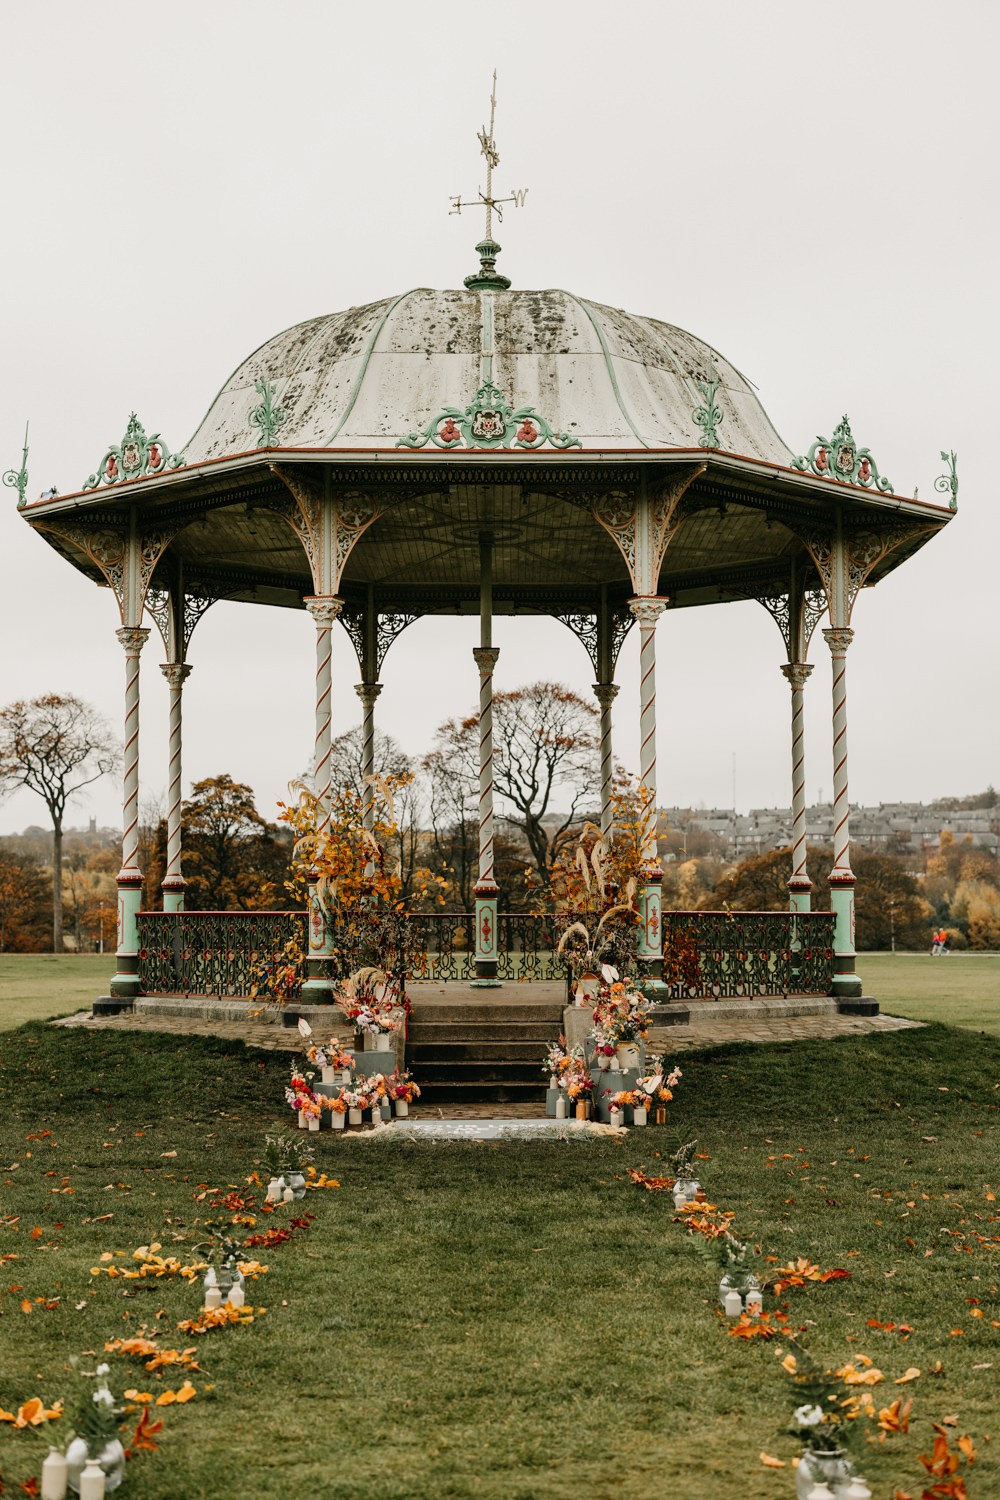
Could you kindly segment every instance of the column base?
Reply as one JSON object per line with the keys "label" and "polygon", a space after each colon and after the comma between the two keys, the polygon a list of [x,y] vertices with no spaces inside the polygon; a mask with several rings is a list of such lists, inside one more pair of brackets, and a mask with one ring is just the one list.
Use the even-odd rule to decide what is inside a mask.
{"label": "column base", "polygon": [[670,1002],[669,989],[662,979],[659,973],[650,973],[646,978],[640,977],[638,981],[638,987],[646,1000],[656,1007],[668,1006]]}
{"label": "column base", "polygon": [[92,1007],[92,1014],[95,1018],[102,1016],[111,1016],[124,1013],[131,1013],[134,1009],[134,1001],[124,997],[118,998],[111,996],[101,996],[94,1001]]}
{"label": "column base", "polygon": [[847,1000],[861,999],[863,992],[862,982],[860,976],[853,972],[834,973],[832,983],[832,995],[838,1002],[842,999]]}
{"label": "column base", "polygon": [[119,953],[117,957],[117,970],[109,985],[110,998],[117,1001],[126,1001],[130,1006],[142,992],[138,970],[138,953],[129,954]]}
{"label": "column base", "polygon": [[310,976],[304,981],[298,998],[301,1005],[333,1005],[335,1001],[335,984],[327,975],[317,974]]}

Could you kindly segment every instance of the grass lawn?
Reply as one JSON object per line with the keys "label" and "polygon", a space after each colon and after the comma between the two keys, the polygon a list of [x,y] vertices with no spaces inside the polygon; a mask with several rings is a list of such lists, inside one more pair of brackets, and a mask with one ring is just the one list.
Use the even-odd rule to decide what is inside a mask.
{"label": "grass lawn", "polygon": [[0,1032],[30,1020],[41,1020],[73,1013],[90,1006],[99,995],[106,994],[115,969],[115,953],[97,954],[0,954]]}
{"label": "grass lawn", "polygon": [[[864,1452],[862,1467],[878,1500],[900,1487],[919,1496],[935,1423],[954,1416],[981,1452],[969,1476],[970,1500],[1000,1495],[1000,1443],[982,1444],[995,1419],[1000,1344],[1000,1218],[996,1211],[1000,1042],[944,1027],[826,1042],[719,1048],[687,1056],[668,1128],[580,1142],[412,1144],[317,1137],[317,1164],[341,1184],[266,1218],[256,1206],[240,1211],[204,1189],[246,1188],[266,1130],[281,1119],[286,1059],[213,1040],[26,1027],[0,1036],[0,1259],[0,1319],[0,1407],[9,1412],[34,1395],[51,1402],[67,1391],[66,1358],[147,1327],[169,1348],[196,1347],[195,1400],[153,1411],[165,1421],[159,1449],[130,1461],[124,1493],[136,1500],[238,1500],[298,1495],[389,1500],[569,1500],[676,1494],[680,1500],[784,1500],[794,1492],[792,1470],[762,1467],[761,1450],[789,1462],[798,1447],[784,1432],[793,1403],[772,1343],[731,1338],[716,1308],[715,1278],[674,1218],[669,1196],[644,1193],[627,1179],[628,1168],[662,1169],[658,1156],[679,1138],[698,1136],[710,1199],[735,1212],[735,1231],[781,1263],[801,1254],[851,1277],[786,1295],[791,1321],[831,1367],[866,1354],[886,1376],[872,1391],[879,1406],[912,1395],[911,1432]],[[186,1259],[214,1222],[246,1234],[300,1217],[303,1207],[317,1216],[275,1249],[253,1251],[270,1269],[247,1298],[268,1311],[251,1325],[191,1337],[175,1328],[201,1301],[195,1289],[175,1278],[136,1282],[89,1274],[101,1255],[162,1241],[164,1251]],[[0,1469],[9,1495],[40,1468],[45,1441],[0,1422]],[[112,1383],[153,1393],[180,1387],[184,1371],[146,1372],[137,1360],[111,1354]],[[910,1334],[870,1327],[870,1321],[911,1325]],[[910,1366],[922,1372],[911,1384],[893,1384]]]}
{"label": "grass lawn", "polygon": [[929,954],[883,953],[859,954],[857,964],[866,993],[874,996],[884,1011],[926,1021],[938,1021],[1000,1035],[1000,953],[955,953],[933,959]]}

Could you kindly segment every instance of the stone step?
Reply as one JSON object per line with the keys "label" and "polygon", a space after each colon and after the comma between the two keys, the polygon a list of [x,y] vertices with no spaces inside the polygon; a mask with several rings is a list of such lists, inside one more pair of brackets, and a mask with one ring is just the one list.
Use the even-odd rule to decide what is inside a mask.
{"label": "stone step", "polygon": [[463,1028],[467,1025],[498,1024],[560,1024],[563,1012],[563,1005],[546,1001],[546,1004],[491,1006],[423,1004],[413,1006],[411,1013],[411,1024],[425,1024],[444,1025]]}
{"label": "stone step", "polygon": [[545,1092],[537,1082],[510,1080],[501,1081],[479,1080],[452,1081],[419,1083],[422,1091],[420,1102],[422,1111],[433,1110],[435,1103],[474,1104],[485,1102],[509,1103],[516,1102],[537,1102],[539,1115],[545,1112]]}
{"label": "stone step", "polygon": [[530,1062],[540,1069],[545,1048],[544,1044],[532,1039],[527,1040],[450,1038],[447,1042],[435,1041],[429,1042],[411,1037],[406,1048],[410,1067],[415,1067],[426,1062],[438,1062],[445,1064],[451,1061],[481,1060],[492,1063],[515,1062]]}
{"label": "stone step", "polygon": [[487,1060],[471,1058],[452,1059],[427,1059],[411,1064],[411,1069],[419,1085],[435,1083],[483,1081],[492,1084],[516,1082],[531,1086],[540,1092],[544,1092],[545,1082],[537,1059],[530,1061]]}
{"label": "stone step", "polygon": [[409,1037],[410,1043],[426,1046],[450,1043],[456,1041],[470,1042],[477,1041],[489,1042],[530,1043],[537,1047],[556,1040],[561,1030],[561,1023],[548,1022],[444,1023],[428,1023],[411,1018]]}

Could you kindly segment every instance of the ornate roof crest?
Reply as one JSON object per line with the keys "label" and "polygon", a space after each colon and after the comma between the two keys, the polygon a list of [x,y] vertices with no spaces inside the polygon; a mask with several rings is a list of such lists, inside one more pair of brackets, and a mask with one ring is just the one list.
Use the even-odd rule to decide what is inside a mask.
{"label": "ornate roof crest", "polygon": [[397,441],[396,447],[418,449],[430,442],[442,450],[468,448],[495,449],[538,449],[547,442],[559,450],[581,445],[581,440],[566,433],[556,433],[532,406],[523,406],[515,410],[505,401],[499,389],[488,381],[477,389],[475,398],[464,410],[447,406],[420,431],[411,432]]}
{"label": "ornate roof crest", "polygon": [[94,489],[102,483],[113,485],[120,482],[158,474],[169,468],[177,468],[185,462],[183,455],[169,454],[158,433],[147,436],[134,411],[130,416],[126,432],[120,444],[110,446],[102,458],[95,473],[91,474],[83,486],[83,490]]}
{"label": "ornate roof crest", "polygon": [[698,445],[705,448],[715,448],[719,446],[717,426],[724,416],[721,408],[715,404],[715,398],[721,382],[719,376],[713,372],[713,377],[709,380],[695,376],[695,383],[702,398],[703,404],[692,411],[693,420],[703,431]]}
{"label": "ornate roof crest", "polygon": [[805,456],[795,457],[791,467],[804,472],[810,472],[820,477],[867,488],[874,486],[880,491],[894,493],[893,487],[886,477],[881,476],[868,448],[858,447],[852,433],[846,413],[836,428],[832,440],[819,435]]}

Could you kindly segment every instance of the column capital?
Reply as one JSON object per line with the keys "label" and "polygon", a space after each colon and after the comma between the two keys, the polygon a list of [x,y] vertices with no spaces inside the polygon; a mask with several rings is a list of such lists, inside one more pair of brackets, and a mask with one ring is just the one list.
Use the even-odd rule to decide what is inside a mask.
{"label": "column capital", "polygon": [[666,608],[669,602],[668,597],[651,595],[634,597],[628,600],[629,609],[641,626],[655,626],[659,617]]}
{"label": "column capital", "polygon": [[826,641],[833,656],[845,656],[854,636],[854,631],[850,626],[826,628],[822,631],[823,636]]}
{"label": "column capital", "polygon": [[373,708],[375,703],[383,688],[383,684],[379,682],[360,682],[355,685],[355,691],[366,709]]}
{"label": "column capital", "polygon": [[613,682],[593,683],[593,691],[601,708],[605,710],[610,708],[619,691],[619,685]]}
{"label": "column capital", "polygon": [[496,647],[473,647],[473,655],[482,677],[488,676],[493,671],[499,658],[500,650]]}
{"label": "column capital", "polygon": [[125,651],[127,657],[138,657],[150,634],[150,628],[124,626],[115,631],[117,638]]}
{"label": "column capital", "polygon": [[804,662],[786,662],[781,665],[781,670],[793,691],[800,691],[804,689],[805,685],[813,670],[813,664]]}
{"label": "column capital", "polygon": [[192,665],[184,662],[160,663],[160,669],[172,690],[180,689],[192,670]]}
{"label": "column capital", "polygon": [[344,604],[344,600],[338,596],[328,595],[304,596],[302,601],[319,628],[329,628],[339,616]]}

